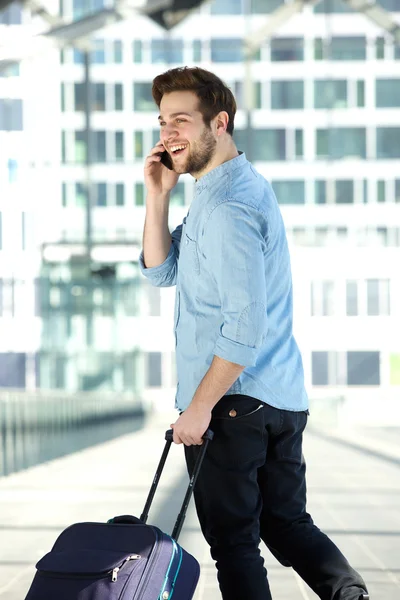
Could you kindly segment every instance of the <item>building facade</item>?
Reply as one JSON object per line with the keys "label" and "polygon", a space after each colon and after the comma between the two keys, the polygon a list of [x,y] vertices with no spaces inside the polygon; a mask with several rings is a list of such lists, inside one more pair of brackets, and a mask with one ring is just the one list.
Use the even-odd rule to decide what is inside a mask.
{"label": "building facade", "polygon": [[[295,333],[303,355],[308,390],[311,397],[344,397],[362,405],[366,420],[372,419],[375,398],[400,405],[400,49],[388,35],[339,0],[326,0],[287,21],[246,63],[244,39],[263,25],[282,0],[217,0],[206,4],[168,34],[146,17],[136,17],[96,33],[91,59],[93,160],[88,168],[85,132],[85,97],[83,53],[72,47],[21,64],[20,70],[0,79],[0,98],[13,99],[13,130],[2,131],[0,110],[0,158],[2,233],[0,277],[30,280],[18,303],[15,290],[12,312],[4,283],[1,321],[3,353],[28,352],[31,357],[31,384],[73,388],[79,385],[74,351],[85,347],[85,358],[94,348],[93,382],[108,362],[112,335],[117,364],[100,384],[121,390],[128,384],[132,361],[121,367],[125,352],[137,355],[134,378],[141,377],[148,398],[155,402],[172,397],[176,380],[172,328],[174,290],[152,288],[138,276],[137,267],[124,257],[110,286],[131,285],[126,297],[138,296],[134,308],[106,309],[107,302],[114,306],[117,298],[92,282],[89,291],[80,291],[71,269],[53,262],[50,278],[69,284],[69,295],[89,294],[94,315],[73,313],[75,326],[64,321],[57,338],[43,336],[47,317],[27,301],[35,296],[35,280],[44,272],[40,244],[59,241],[85,243],[87,182],[91,181],[93,243],[140,246],[145,210],[143,160],[158,138],[157,112],[151,97],[151,80],[160,72],[180,65],[198,65],[214,71],[229,84],[239,102],[234,136],[238,146],[273,185],[283,214],[291,249],[294,285]],[[193,179],[183,175],[171,197],[170,228],[182,222],[193,196]],[[63,0],[63,16],[78,18],[102,5],[85,0]],[[47,309],[59,315],[62,292],[49,291]],[[399,0],[380,0],[380,4],[400,20]],[[47,351],[48,358],[38,367],[37,355]],[[57,348],[58,363],[54,366],[54,344]],[[23,337],[18,328],[30,333]]]}

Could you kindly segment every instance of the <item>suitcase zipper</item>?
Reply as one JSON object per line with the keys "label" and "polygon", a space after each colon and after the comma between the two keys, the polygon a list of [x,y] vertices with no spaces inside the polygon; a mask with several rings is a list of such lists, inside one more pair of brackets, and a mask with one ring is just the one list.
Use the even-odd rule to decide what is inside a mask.
{"label": "suitcase zipper", "polygon": [[139,560],[142,556],[136,554],[130,556],[123,561],[120,566],[108,571],[104,574],[98,575],[95,573],[77,574],[61,572],[51,571],[53,572],[45,571],[39,571],[41,576],[50,577],[50,578],[55,576],[65,578],[82,579],[86,579],[91,577],[95,577],[98,579],[103,579],[109,577],[111,573],[111,581],[115,583],[118,579],[118,574],[121,569],[130,561],[135,560]]}

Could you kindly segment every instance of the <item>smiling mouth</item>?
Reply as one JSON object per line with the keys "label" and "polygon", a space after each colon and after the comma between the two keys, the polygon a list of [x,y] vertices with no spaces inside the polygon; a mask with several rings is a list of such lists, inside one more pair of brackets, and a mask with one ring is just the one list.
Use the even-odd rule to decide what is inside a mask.
{"label": "smiling mouth", "polygon": [[188,146],[187,145],[183,146],[184,145],[180,145],[175,147],[173,145],[170,149],[170,153],[171,157],[176,157],[184,153]]}

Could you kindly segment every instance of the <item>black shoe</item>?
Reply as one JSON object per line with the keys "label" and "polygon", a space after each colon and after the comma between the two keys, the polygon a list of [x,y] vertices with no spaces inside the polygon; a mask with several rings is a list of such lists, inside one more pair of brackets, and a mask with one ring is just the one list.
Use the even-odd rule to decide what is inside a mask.
{"label": "black shoe", "polygon": [[369,594],[362,594],[359,598],[359,600],[370,600],[370,598]]}

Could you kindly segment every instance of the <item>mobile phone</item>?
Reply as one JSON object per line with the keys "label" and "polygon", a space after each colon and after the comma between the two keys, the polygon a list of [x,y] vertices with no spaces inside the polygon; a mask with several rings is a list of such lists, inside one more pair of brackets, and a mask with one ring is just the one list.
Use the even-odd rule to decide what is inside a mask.
{"label": "mobile phone", "polygon": [[173,170],[173,167],[171,159],[169,154],[165,149],[165,151],[161,153],[161,160],[162,164],[168,168],[169,170]]}

